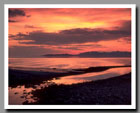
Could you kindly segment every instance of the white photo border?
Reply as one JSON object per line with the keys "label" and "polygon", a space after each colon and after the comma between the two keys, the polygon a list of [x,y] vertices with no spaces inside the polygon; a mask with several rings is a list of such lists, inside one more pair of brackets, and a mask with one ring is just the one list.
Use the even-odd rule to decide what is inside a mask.
{"label": "white photo border", "polygon": [[[5,4],[4,7],[4,31],[4,57],[4,96],[4,109],[136,109],[136,5],[134,4]],[[8,48],[9,50],[8,43],[8,8],[131,8],[131,105],[9,105],[8,86]]]}

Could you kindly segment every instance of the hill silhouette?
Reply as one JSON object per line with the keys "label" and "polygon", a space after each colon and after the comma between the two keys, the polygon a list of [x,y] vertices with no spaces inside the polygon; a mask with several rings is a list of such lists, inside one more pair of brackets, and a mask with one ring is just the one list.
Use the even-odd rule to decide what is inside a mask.
{"label": "hill silhouette", "polygon": [[125,52],[118,51],[108,52],[103,52],[92,51],[88,52],[84,52],[76,55],[68,54],[46,54],[42,56],[47,57],[55,57],[53,58],[57,57],[55,58],[60,57],[131,57],[131,52],[127,52],[123,51]]}

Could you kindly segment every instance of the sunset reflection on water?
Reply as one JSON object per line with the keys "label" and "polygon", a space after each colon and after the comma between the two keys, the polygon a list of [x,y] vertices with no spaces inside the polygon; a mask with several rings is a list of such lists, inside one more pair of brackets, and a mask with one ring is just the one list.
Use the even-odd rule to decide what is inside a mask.
{"label": "sunset reflection on water", "polygon": [[47,68],[66,69],[71,69],[86,68],[90,67],[107,66],[118,66],[127,65],[131,65],[131,58],[9,58],[9,67],[13,67],[26,68],[38,68],[42,69]]}
{"label": "sunset reflection on water", "polygon": [[131,72],[131,68],[129,67],[125,67],[121,68],[114,68],[106,70],[107,71],[99,72],[87,73],[85,74],[75,75],[63,77],[58,78],[58,79],[53,80],[51,81],[57,84],[63,84],[67,85],[80,83],[89,81],[93,81],[98,80],[105,79],[118,76],[126,74],[130,72]]}

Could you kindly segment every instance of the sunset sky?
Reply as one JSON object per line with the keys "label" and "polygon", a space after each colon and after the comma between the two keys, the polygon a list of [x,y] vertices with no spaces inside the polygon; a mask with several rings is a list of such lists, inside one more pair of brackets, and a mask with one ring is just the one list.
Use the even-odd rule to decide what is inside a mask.
{"label": "sunset sky", "polygon": [[9,57],[37,57],[46,54],[62,54],[60,53],[77,54],[82,52],[93,51],[103,51],[107,52],[114,51],[131,51],[131,8],[10,8],[9,11]]}

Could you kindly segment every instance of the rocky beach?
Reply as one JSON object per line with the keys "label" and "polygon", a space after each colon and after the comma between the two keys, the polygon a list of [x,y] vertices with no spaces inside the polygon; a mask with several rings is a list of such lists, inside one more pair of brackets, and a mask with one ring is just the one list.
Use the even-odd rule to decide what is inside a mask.
{"label": "rocky beach", "polygon": [[53,85],[47,88],[41,89],[42,90],[37,90],[32,92],[33,96],[34,96],[40,99],[39,100],[33,103],[28,103],[28,101],[24,102],[24,104],[46,105],[127,105],[131,104],[131,73],[123,75],[122,75],[118,77],[111,78],[103,80],[95,81],[84,83],[69,85]]}

